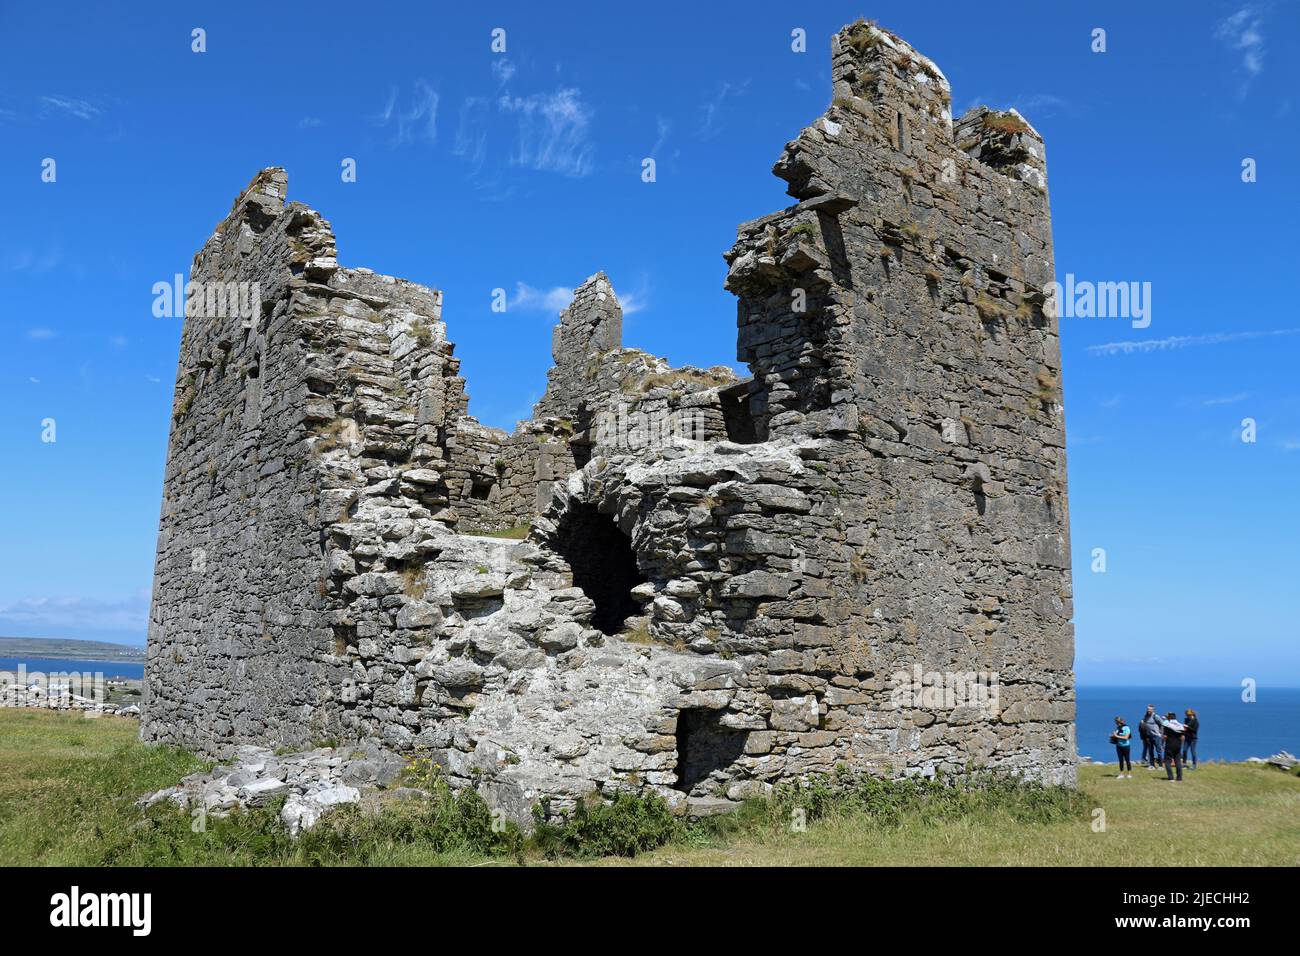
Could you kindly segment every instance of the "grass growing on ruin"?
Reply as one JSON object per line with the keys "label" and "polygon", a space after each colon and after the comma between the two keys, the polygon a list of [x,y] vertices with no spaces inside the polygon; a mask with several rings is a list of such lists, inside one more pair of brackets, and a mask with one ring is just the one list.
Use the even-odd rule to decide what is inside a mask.
{"label": "grass growing on ruin", "polygon": [[[1083,766],[1078,793],[976,777],[960,788],[841,775],[748,803],[738,813],[687,825],[658,800],[624,798],[610,805],[592,802],[563,827],[540,827],[528,838],[515,828],[493,830],[491,813],[477,794],[454,795],[435,776],[416,782],[432,791],[430,799],[391,802],[379,816],[354,806],[338,811],[296,842],[279,827],[274,808],[208,821],[206,832],[193,833],[189,816],[165,805],[143,812],[134,805],[139,795],[174,783],[203,764],[185,751],[140,745],[133,721],[26,710],[0,710],[0,865],[442,865],[586,862],[662,865],[1295,865],[1300,862],[1300,778],[1266,766],[1205,764],[1180,784],[1140,769],[1133,780],[1116,780],[1113,767]],[[1096,829],[1097,810],[1105,811],[1105,830]]]}
{"label": "grass growing on ruin", "polygon": [[471,536],[486,537],[501,539],[520,540],[527,538],[531,530],[531,524],[527,523],[503,529],[465,529],[463,533]]}
{"label": "grass growing on ruin", "polygon": [[819,230],[817,226],[809,222],[803,222],[796,225],[787,230],[786,235],[787,239],[796,240],[806,237],[810,241],[815,243],[819,238]]}
{"label": "grass growing on ruin", "polygon": [[880,29],[874,20],[860,18],[851,25],[848,41],[854,50],[860,54],[864,54],[876,48],[880,43],[879,34],[874,31]]}
{"label": "grass growing on ruin", "polygon": [[981,122],[986,129],[1005,134],[1015,134],[1025,132],[1029,129],[1028,124],[1014,113],[1008,112],[1004,113],[990,112],[983,116]]}

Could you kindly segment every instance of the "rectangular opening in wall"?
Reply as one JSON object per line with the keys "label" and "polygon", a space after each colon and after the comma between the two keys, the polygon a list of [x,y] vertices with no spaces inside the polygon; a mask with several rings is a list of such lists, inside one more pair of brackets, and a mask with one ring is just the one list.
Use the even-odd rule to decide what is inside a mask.
{"label": "rectangular opening in wall", "polygon": [[487,478],[474,478],[471,484],[470,495],[471,499],[480,500],[488,500],[495,484],[494,480]]}
{"label": "rectangular opening in wall", "polygon": [[679,712],[677,724],[677,789],[688,794],[705,795],[722,788],[731,775],[726,771],[743,754],[748,732],[724,727],[721,722],[724,712],[704,709],[687,709]]}
{"label": "rectangular opening in wall", "polygon": [[718,394],[721,407],[728,440],[738,444],[753,444],[759,441],[758,430],[750,405],[750,382],[743,382],[735,386],[719,390]]}
{"label": "rectangular opening in wall", "polygon": [[466,621],[489,617],[504,607],[504,597],[500,595],[488,595],[486,596],[453,596],[453,606],[462,619]]}

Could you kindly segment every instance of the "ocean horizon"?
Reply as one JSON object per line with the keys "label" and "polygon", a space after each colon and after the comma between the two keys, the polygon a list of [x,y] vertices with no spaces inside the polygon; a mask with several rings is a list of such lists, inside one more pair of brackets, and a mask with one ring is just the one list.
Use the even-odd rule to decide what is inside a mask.
{"label": "ocean horizon", "polygon": [[1253,702],[1242,701],[1243,688],[1236,685],[1206,686],[1110,686],[1082,684],[1076,687],[1076,740],[1079,754],[1104,762],[1115,762],[1118,757],[1109,739],[1116,715],[1127,719],[1134,733],[1132,757],[1136,761],[1142,751],[1136,728],[1149,703],[1162,715],[1173,710],[1181,720],[1185,709],[1194,709],[1201,723],[1197,746],[1199,760],[1241,761],[1251,757],[1268,757],[1284,749],[1294,754],[1300,752],[1300,688],[1258,685]]}

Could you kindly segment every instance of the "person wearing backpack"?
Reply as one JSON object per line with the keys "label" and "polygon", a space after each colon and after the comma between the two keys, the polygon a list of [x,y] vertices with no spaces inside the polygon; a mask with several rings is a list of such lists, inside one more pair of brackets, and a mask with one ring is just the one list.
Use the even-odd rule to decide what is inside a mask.
{"label": "person wearing backpack", "polygon": [[1148,705],[1147,711],[1141,722],[1140,727],[1150,739],[1150,747],[1147,757],[1147,767],[1154,769],[1164,763],[1164,749],[1163,745],[1164,729],[1161,723],[1161,719],[1155,711],[1154,705]]}

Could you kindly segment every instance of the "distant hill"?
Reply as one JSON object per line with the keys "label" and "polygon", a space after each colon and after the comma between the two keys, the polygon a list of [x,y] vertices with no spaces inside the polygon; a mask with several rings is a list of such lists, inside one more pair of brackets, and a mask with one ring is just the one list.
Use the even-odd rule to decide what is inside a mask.
{"label": "distant hill", "polygon": [[14,637],[0,637],[0,657],[32,657],[54,659],[94,660],[119,662],[128,661],[143,661],[145,657],[143,648],[109,642],[69,639]]}

